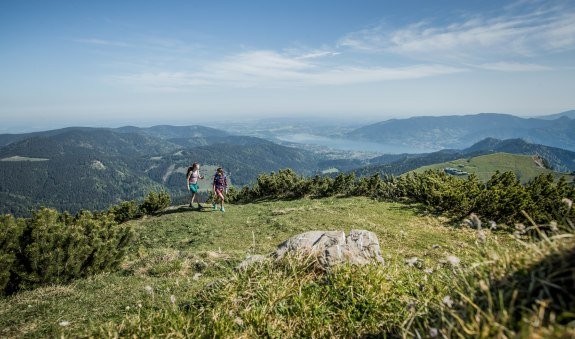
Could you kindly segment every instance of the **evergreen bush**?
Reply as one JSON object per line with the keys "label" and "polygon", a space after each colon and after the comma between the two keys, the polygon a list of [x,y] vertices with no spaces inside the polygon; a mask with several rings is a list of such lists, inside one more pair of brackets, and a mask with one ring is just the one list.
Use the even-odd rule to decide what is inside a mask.
{"label": "evergreen bush", "polygon": [[11,215],[0,216],[0,292],[3,292],[7,288],[10,281],[11,274],[16,263],[16,256],[19,246],[18,240],[23,229],[22,225]]}
{"label": "evergreen bush", "polygon": [[1,274],[1,294],[8,294],[24,289],[28,289],[48,284],[66,283],[78,278],[101,272],[114,270],[119,264],[132,237],[132,230],[127,225],[119,225],[113,220],[113,216],[106,214],[94,215],[89,212],[82,211],[73,218],[67,214],[60,214],[54,209],[43,208],[33,213],[32,218],[15,220],[10,216],[4,216],[0,219],[2,228],[1,236],[3,244],[0,256]]}
{"label": "evergreen bush", "polygon": [[165,209],[170,206],[171,201],[169,193],[163,192],[150,192],[143,202],[139,207],[139,210],[144,214],[151,215],[161,211]]}
{"label": "evergreen bush", "polygon": [[122,223],[131,220],[135,219],[141,216],[141,212],[136,202],[132,200],[133,201],[126,201],[122,202],[118,205],[112,207],[109,211],[114,217],[114,220],[118,223]]}

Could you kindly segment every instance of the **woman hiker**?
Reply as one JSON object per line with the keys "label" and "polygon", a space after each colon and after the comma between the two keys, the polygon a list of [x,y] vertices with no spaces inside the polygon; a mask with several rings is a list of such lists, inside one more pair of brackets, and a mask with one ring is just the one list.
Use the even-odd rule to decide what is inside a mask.
{"label": "woman hiker", "polygon": [[222,168],[218,168],[214,176],[213,181],[214,200],[212,205],[212,209],[215,210],[219,199],[221,206],[220,210],[225,213],[224,204],[224,193],[227,189],[227,179],[225,174]]}
{"label": "woman hiker", "polygon": [[[192,207],[195,199],[198,195],[199,186],[197,181],[204,178],[204,176],[201,176],[199,172],[199,167],[200,167],[198,163],[193,163],[191,167],[188,168],[186,177],[187,189],[191,192],[192,196],[191,197],[191,201],[189,206]],[[199,201],[199,196],[198,199],[198,209],[204,208]]]}

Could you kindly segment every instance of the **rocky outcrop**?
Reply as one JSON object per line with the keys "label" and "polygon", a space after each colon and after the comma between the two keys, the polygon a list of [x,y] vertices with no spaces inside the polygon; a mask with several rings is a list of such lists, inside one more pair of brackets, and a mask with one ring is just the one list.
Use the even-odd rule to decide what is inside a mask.
{"label": "rocky outcrop", "polygon": [[[291,255],[297,257],[312,257],[316,259],[320,266],[326,269],[339,264],[346,263],[357,265],[363,265],[372,263],[383,264],[384,262],[381,253],[378,239],[374,232],[363,230],[353,230],[346,236],[343,231],[310,231],[292,237],[280,244],[275,252],[270,255],[270,258],[281,259],[287,255]],[[238,269],[244,269],[254,262],[258,262],[263,260],[261,256],[256,260],[252,257],[248,258],[238,266]]]}

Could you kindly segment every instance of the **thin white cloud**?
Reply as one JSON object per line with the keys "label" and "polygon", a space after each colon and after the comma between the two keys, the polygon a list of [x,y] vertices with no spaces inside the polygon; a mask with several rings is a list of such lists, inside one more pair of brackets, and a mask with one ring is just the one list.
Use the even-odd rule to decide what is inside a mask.
{"label": "thin white cloud", "polygon": [[273,51],[253,51],[238,54],[202,66],[200,70],[192,72],[172,72],[136,73],[112,77],[111,80],[139,89],[166,91],[187,91],[195,88],[226,87],[246,88],[253,87],[319,86],[349,85],[354,84],[422,78],[456,73],[465,71],[465,69],[434,64],[428,65],[417,65],[405,67],[357,67],[346,65],[328,67],[310,62],[297,57],[289,57]]}
{"label": "thin white cloud", "polygon": [[328,51],[324,51],[318,50],[320,51],[313,51],[296,57],[296,59],[312,59],[326,57],[335,56],[341,54],[340,52]]}
{"label": "thin white cloud", "polygon": [[123,42],[119,41],[115,41],[103,39],[95,38],[88,38],[86,39],[74,39],[74,41],[85,44],[102,46],[123,47],[132,47],[133,45]]}
{"label": "thin white cloud", "polygon": [[499,71],[508,72],[527,72],[548,71],[554,69],[548,66],[536,64],[529,63],[507,62],[498,62],[496,63],[488,63],[477,66],[479,68],[487,70]]}
{"label": "thin white cloud", "polygon": [[448,60],[477,59],[487,58],[499,55],[512,55],[524,57],[575,49],[575,12],[572,8],[551,7],[533,9],[529,13],[507,12],[495,17],[481,16],[459,20],[447,25],[434,25],[428,21],[422,21],[399,29],[389,30],[383,25],[351,33],[341,38],[337,45],[361,51],[390,52],[419,59]]}

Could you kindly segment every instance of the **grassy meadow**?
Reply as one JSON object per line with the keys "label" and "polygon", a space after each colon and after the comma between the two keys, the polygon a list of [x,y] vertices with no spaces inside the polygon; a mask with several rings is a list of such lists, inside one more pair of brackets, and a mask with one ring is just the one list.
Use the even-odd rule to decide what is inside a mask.
{"label": "grassy meadow", "polygon": [[[43,287],[0,298],[0,337],[72,337],[161,336],[180,337],[193,336],[242,337],[265,336],[275,337],[378,336],[474,336],[481,337],[544,334],[574,335],[569,327],[552,323],[546,327],[536,312],[530,315],[542,322],[533,326],[513,318],[517,301],[505,302],[506,295],[501,294],[501,300],[486,301],[488,308],[481,310],[482,298],[474,299],[477,295],[499,295],[490,286],[502,282],[506,276],[525,269],[550,253],[573,245],[572,237],[567,235],[549,245],[528,244],[507,233],[487,230],[477,231],[450,223],[447,219],[429,214],[419,205],[378,202],[365,197],[280,201],[227,206],[225,213],[208,209],[197,211],[182,206],[174,207],[157,216],[131,221],[136,236],[130,251],[119,271],[94,276],[65,285]],[[278,263],[257,264],[245,271],[237,272],[233,268],[250,254],[266,254],[290,236],[310,230],[342,230],[347,232],[352,229],[365,229],[377,233],[386,264],[382,266],[354,267],[343,266],[330,272],[319,271],[312,262],[287,259]],[[460,318],[470,312],[469,320]]]}

